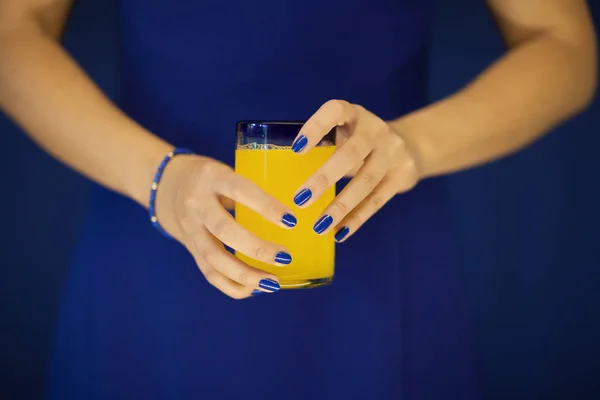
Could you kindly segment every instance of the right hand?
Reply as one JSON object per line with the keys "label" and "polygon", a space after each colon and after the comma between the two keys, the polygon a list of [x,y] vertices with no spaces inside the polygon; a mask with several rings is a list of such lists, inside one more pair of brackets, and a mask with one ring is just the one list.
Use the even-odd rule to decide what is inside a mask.
{"label": "right hand", "polygon": [[[251,181],[237,174],[229,167],[215,160],[195,155],[178,155],[173,158],[166,167],[157,190],[156,207],[157,218],[162,227],[177,240],[184,245],[193,256],[199,268],[209,283],[230,297],[237,299],[249,297],[254,293],[279,291],[279,284],[276,276],[249,266],[238,259],[224,248],[223,244],[252,258],[265,263],[281,266],[291,263],[291,257],[285,247],[260,239],[238,224],[224,205],[228,203],[239,202],[258,213],[271,222],[285,229],[290,229],[290,225],[295,225],[295,219],[291,210],[273,197],[266,193]],[[293,223],[284,224],[284,217]]]}

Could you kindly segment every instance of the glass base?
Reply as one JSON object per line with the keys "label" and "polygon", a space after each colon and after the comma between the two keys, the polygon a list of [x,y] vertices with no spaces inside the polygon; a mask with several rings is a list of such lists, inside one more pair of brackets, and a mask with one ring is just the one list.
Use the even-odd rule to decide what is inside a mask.
{"label": "glass base", "polygon": [[319,287],[329,285],[333,281],[333,277],[328,277],[324,278],[313,279],[293,280],[285,280],[281,279],[279,280],[280,286],[282,290],[295,289],[307,289]]}

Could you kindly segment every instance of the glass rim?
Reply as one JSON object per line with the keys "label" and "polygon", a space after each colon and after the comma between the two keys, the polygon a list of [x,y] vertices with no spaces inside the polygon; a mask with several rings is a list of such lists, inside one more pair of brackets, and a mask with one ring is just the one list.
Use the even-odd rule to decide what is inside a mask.
{"label": "glass rim", "polygon": [[254,124],[275,125],[304,125],[306,122],[306,120],[251,120],[241,120],[237,122],[237,126],[239,126],[243,124]]}
{"label": "glass rim", "polygon": [[[238,145],[245,145],[250,144],[244,139],[252,140],[252,138],[259,139],[260,144],[263,145],[271,139],[281,142],[278,144],[292,145],[291,140],[288,144],[287,141],[295,138],[307,121],[295,120],[243,120],[236,123],[236,133]],[[336,126],[321,139],[317,145],[318,147],[322,146],[335,145],[336,133]]]}

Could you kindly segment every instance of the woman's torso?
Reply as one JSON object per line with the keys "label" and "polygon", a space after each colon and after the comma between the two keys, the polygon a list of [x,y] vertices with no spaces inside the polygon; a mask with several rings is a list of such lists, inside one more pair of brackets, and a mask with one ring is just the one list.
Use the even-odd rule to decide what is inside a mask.
{"label": "woman's torso", "polygon": [[[340,398],[471,399],[477,396],[468,320],[461,300],[452,235],[439,181],[432,180],[391,201],[346,244],[337,248],[335,281],[331,286],[307,291],[292,291],[239,302],[227,298],[205,282],[189,254],[180,245],[163,239],[149,224],[143,210],[131,202],[101,188],[94,189],[89,213],[70,276],[58,333],[51,389],[55,398],[176,398]],[[140,124],[172,143],[232,164],[237,120],[306,120],[326,99],[339,98],[363,105],[384,119],[396,118],[427,103],[427,56],[432,10],[431,1],[404,0],[288,1],[284,0],[228,1],[120,0],[121,36],[119,105]]]}
{"label": "woman's torso", "polygon": [[395,118],[426,103],[427,55],[431,21],[431,1],[400,0],[292,1],[263,0],[250,2],[239,0],[225,2],[148,0],[121,0],[122,29],[122,76],[120,102],[129,114],[140,120],[155,132],[177,144],[198,145],[201,152],[209,144],[230,162],[235,123],[239,120],[305,120],[323,103],[332,98],[340,98],[363,105],[385,119]]}

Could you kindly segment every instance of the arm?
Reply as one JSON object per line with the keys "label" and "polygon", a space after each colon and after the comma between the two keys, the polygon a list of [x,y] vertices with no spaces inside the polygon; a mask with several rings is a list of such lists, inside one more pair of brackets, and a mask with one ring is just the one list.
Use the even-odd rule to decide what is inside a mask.
{"label": "arm", "polygon": [[97,182],[146,206],[150,185],[157,166],[166,153],[171,150],[171,146],[147,131],[130,119],[108,100],[60,45],[59,38],[64,27],[73,0],[0,0],[0,108],[13,118],[36,143],[56,158]]}
{"label": "arm", "polygon": [[596,89],[597,71],[595,34],[585,0],[487,0],[509,47],[506,54],[458,93],[434,104],[393,121],[385,122],[362,106],[339,100],[330,100],[314,113],[304,126],[292,148],[302,155],[309,150],[332,128],[337,126],[342,141],[334,153],[315,174],[308,179],[298,191],[308,189],[313,196],[301,206],[306,207],[323,194],[324,190],[350,172],[357,172],[317,221],[329,220],[327,227],[318,231],[321,235],[335,228],[337,242],[345,241],[395,195],[411,189],[422,178],[449,173],[483,164],[520,149],[553,127],[586,107],[590,102]]}
{"label": "arm", "polygon": [[405,139],[413,145],[422,176],[439,175],[479,165],[519,150],[561,122],[581,111],[590,103],[596,88],[597,72],[596,48],[594,28],[584,0],[487,0],[509,49],[507,53],[461,91],[452,96],[391,123],[393,129],[404,133]]}
{"label": "arm", "polygon": [[[44,149],[61,161],[101,184],[146,206],[153,177],[160,161],[173,148],[141,127],[112,105],[57,42],[73,0],[0,0],[0,106]],[[293,217],[290,209],[223,164],[202,156],[182,155],[173,159],[165,170],[157,195],[157,216],[162,226],[192,254],[205,277],[214,286],[231,297],[239,299],[250,296],[254,292],[272,292],[280,289],[276,276],[246,265],[223,248],[223,243],[245,255],[266,263],[277,265],[289,264],[291,258],[284,247],[260,239],[236,223],[219,201],[224,197],[243,204],[283,228],[290,229],[285,217]]]}

